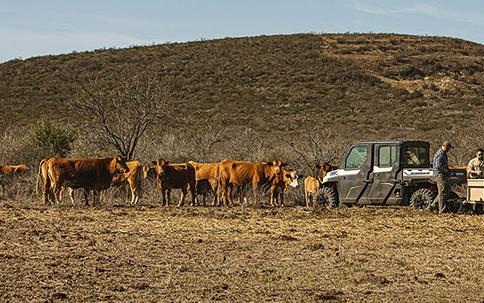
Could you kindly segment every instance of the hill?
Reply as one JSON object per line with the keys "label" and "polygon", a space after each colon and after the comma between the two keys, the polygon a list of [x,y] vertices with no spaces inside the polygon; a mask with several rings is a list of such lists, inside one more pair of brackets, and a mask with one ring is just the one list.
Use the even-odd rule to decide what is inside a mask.
{"label": "hill", "polygon": [[0,127],[27,125],[39,118],[66,120],[75,123],[77,117],[64,105],[78,82],[88,78],[109,76],[129,69],[137,72],[160,71],[172,79],[176,110],[176,128],[189,128],[201,124],[223,125],[230,128],[249,127],[260,133],[299,133],[315,127],[335,128],[350,137],[356,133],[384,137],[398,136],[425,137],[443,130],[459,133],[466,131],[469,119],[483,112],[484,56],[483,45],[457,39],[389,34],[299,34],[292,35],[233,38],[185,43],[176,43],[120,49],[108,49],[54,56],[45,56],[22,60],[13,60],[0,65],[0,101],[4,113]]}

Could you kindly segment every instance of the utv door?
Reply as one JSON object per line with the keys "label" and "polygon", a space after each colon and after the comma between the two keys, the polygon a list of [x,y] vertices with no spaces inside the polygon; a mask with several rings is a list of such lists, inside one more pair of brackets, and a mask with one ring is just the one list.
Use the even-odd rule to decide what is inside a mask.
{"label": "utv door", "polygon": [[368,203],[373,204],[399,204],[401,200],[400,193],[396,194],[395,191],[397,175],[400,169],[399,152],[399,145],[393,144],[375,144],[373,153],[375,157],[373,169],[369,177],[372,181],[367,197]]}
{"label": "utv door", "polygon": [[354,145],[345,157],[344,168],[341,178],[338,183],[338,190],[340,202],[346,204],[361,203],[365,203],[364,199],[366,198],[365,194],[371,182],[368,178],[372,167],[372,148],[371,144],[362,144],[360,145]]}

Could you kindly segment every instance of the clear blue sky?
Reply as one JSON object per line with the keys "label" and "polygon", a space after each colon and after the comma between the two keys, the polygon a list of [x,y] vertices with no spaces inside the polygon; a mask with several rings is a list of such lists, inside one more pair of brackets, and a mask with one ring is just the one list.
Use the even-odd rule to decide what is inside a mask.
{"label": "clear blue sky", "polygon": [[24,58],[48,54],[58,54],[113,46],[120,47],[145,44],[229,37],[310,32],[387,32],[458,37],[484,44],[484,0],[418,0],[342,0],[338,1],[316,0],[176,0],[146,0],[142,1],[112,0],[0,0],[0,62],[20,57]]}

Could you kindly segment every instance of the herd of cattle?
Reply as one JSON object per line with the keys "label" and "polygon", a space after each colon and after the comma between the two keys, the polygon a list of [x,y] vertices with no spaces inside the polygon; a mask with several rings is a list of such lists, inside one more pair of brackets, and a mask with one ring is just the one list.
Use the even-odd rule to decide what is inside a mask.
{"label": "herd of cattle", "polygon": [[[162,159],[153,161],[151,165],[145,166],[139,161],[129,161],[118,155],[112,158],[86,158],[78,159],[53,157],[41,160],[38,166],[38,170],[36,186],[37,193],[41,194],[43,203],[47,205],[61,202],[63,195],[66,188],[74,205],[74,190],[83,189],[84,203],[88,205],[89,192],[93,192],[93,205],[99,205],[99,193],[112,186],[119,186],[128,185],[131,192],[131,203],[135,204],[139,202],[142,190],[143,179],[153,179],[162,193],[162,205],[171,205],[171,189],[181,189],[181,197],[177,205],[182,206],[189,191],[191,195],[191,205],[205,205],[208,194],[213,194],[212,206],[234,206],[234,196],[239,204],[247,188],[253,193],[255,206],[260,206],[260,193],[269,192],[269,202],[271,206],[284,206],[284,194],[290,186],[294,187],[298,186],[298,176],[295,171],[278,159],[271,162],[253,162],[230,160],[224,160],[219,163],[199,163],[192,161],[185,163],[172,163]],[[331,170],[336,168],[328,163],[315,166],[318,170],[316,178],[309,176],[304,181],[305,186],[306,205],[313,202],[312,197],[316,196],[320,185],[320,180]],[[11,166],[0,166],[0,182],[2,176],[24,173],[30,169],[26,164]],[[200,202],[199,196],[203,197]]]}

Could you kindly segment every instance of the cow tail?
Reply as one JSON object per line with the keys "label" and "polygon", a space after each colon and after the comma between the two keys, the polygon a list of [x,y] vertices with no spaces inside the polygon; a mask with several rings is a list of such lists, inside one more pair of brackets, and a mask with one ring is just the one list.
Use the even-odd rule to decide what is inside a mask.
{"label": "cow tail", "polygon": [[44,160],[41,160],[38,167],[38,171],[36,183],[36,193],[39,197],[40,193],[40,182],[42,171],[43,164],[45,163],[46,159],[42,159]]}

